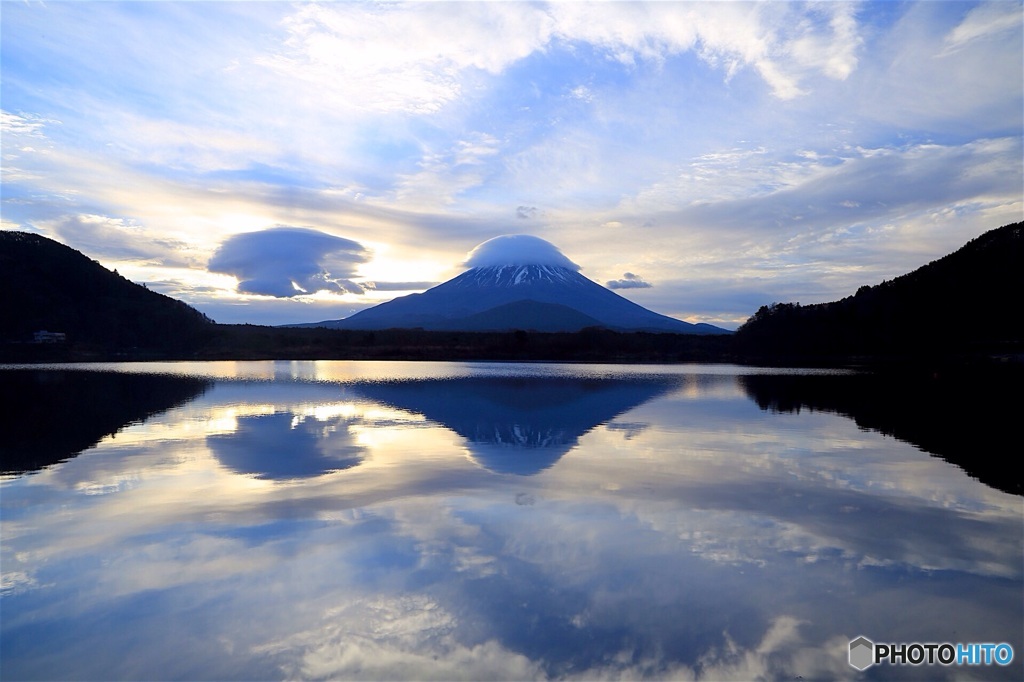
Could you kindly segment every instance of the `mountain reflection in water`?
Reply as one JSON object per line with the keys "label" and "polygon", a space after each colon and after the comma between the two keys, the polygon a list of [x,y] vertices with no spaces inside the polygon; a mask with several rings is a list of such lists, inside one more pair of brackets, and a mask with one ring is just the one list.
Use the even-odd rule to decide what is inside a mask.
{"label": "mountain reflection in water", "polygon": [[[34,402],[86,415],[105,399],[84,386],[115,393],[94,428],[74,437],[81,453],[72,458],[38,433],[38,421],[8,419],[9,440],[64,455],[1,481],[0,679],[166,679],[843,679],[859,677],[847,662],[848,642],[861,634],[876,642],[1008,642],[1017,654],[1008,668],[871,667],[870,679],[1021,679],[1024,639],[1022,498],[980,483],[949,462],[919,451],[937,441],[893,415],[883,425],[867,397],[881,388],[858,375],[710,366],[655,367],[433,363],[185,363],[154,366],[124,365],[101,371],[34,369],[37,379],[0,368],[0,381],[16,376]],[[968,408],[939,428],[970,432],[984,422]],[[922,388],[889,386],[885,390],[905,397]]]}
{"label": "mountain reflection in water", "polygon": [[579,438],[599,424],[605,424],[624,412],[669,391],[679,383],[672,378],[655,376],[642,379],[624,378],[522,377],[510,378],[486,377],[371,383],[356,386],[357,393],[373,400],[424,415],[428,419],[446,427],[463,437],[474,460],[494,472],[531,475],[551,466],[578,444]]}

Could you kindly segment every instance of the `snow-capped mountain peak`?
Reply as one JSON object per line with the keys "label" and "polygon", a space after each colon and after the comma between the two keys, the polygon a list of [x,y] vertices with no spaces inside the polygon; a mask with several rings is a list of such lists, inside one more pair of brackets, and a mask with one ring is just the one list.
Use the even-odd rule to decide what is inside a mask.
{"label": "snow-capped mountain peak", "polygon": [[401,297],[365,310],[345,319],[324,323],[330,327],[354,329],[418,328],[434,330],[483,331],[518,329],[544,331],[573,331],[594,326],[633,331],[643,330],[682,333],[728,333],[708,325],[696,325],[653,312],[623,297],[580,274],[579,267],[547,241],[528,235],[506,235],[483,242],[472,251],[464,264],[468,269],[458,276],[422,293]]}
{"label": "snow-capped mountain peak", "polygon": [[549,265],[497,265],[486,267],[474,267],[452,281],[460,281],[467,285],[486,287],[493,286],[501,287],[518,286],[539,283],[572,283],[582,276],[573,270],[564,267]]}

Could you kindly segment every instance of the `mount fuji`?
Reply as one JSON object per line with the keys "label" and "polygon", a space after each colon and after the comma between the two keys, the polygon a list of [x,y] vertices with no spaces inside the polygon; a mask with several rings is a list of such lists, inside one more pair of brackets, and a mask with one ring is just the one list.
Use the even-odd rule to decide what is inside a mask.
{"label": "mount fuji", "polygon": [[547,332],[575,332],[587,327],[600,327],[621,331],[646,331],[694,334],[728,334],[732,332],[707,324],[693,324],[650,311],[581,275],[578,267],[549,242],[529,235],[506,235],[488,240],[474,249],[464,263],[470,268],[458,276],[422,293],[407,295],[359,312],[347,318],[303,325],[341,329],[372,330],[395,328],[420,328],[433,331],[504,331],[516,329]]}

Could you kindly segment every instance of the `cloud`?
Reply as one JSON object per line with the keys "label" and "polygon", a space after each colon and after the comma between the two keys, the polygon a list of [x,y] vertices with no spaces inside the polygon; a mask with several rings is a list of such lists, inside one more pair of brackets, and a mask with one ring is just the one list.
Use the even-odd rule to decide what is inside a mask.
{"label": "cloud", "polygon": [[232,275],[239,279],[238,290],[243,293],[289,298],[323,290],[359,294],[365,293],[364,286],[351,281],[356,265],[367,261],[367,250],[359,243],[312,229],[282,226],[261,231],[234,235],[221,244],[210,260],[208,266],[209,271]]}
{"label": "cloud", "polygon": [[547,265],[568,268],[578,272],[579,267],[565,256],[559,249],[546,240],[530,235],[519,234],[495,237],[480,244],[471,251],[464,264],[467,268],[490,267],[510,265]]}
{"label": "cloud", "polygon": [[129,219],[90,214],[80,214],[61,218],[40,224],[46,231],[53,233],[59,240],[91,257],[103,259],[143,261],[158,265],[187,267],[193,264],[188,256],[189,246],[177,240],[156,238],[149,230]]}
{"label": "cloud", "polygon": [[[363,300],[352,298],[341,302],[335,297],[318,298],[312,297],[293,298],[251,297],[240,301],[225,295],[223,288],[209,292],[191,293],[187,299],[193,306],[219,323],[226,324],[257,324],[275,326],[307,323],[317,321],[347,317],[375,304],[377,302],[356,302]],[[155,289],[169,295],[167,291]],[[757,310],[755,306],[749,310]]]}
{"label": "cloud", "polygon": [[930,136],[940,133],[952,134],[954,140],[964,135],[1020,134],[1024,77],[1024,46],[1022,40],[1020,2],[1000,2],[981,5],[962,16],[963,9],[957,4],[922,2],[908,6],[906,12],[873,46],[874,54],[851,84],[857,82],[850,90],[849,106],[857,108],[865,118],[876,120],[898,130],[926,130]]}
{"label": "cloud", "polygon": [[643,5],[612,3],[603,4],[567,3],[553,6],[550,11],[556,20],[555,34],[568,41],[583,41],[605,50],[616,60],[629,66],[640,60],[660,62],[669,57],[692,51],[710,66],[725,69],[727,81],[744,67],[752,67],[779,99],[792,99],[809,92],[800,86],[801,81],[817,72],[833,79],[844,80],[857,67],[857,51],[862,43],[854,16],[855,7],[846,3],[824,3],[808,6],[785,3],[767,3],[754,6],[732,3],[655,3]]}
{"label": "cloud", "polygon": [[285,677],[323,679],[339,678],[461,680],[500,679],[540,679],[542,670],[538,663],[494,640],[468,644],[459,640],[459,619],[442,604],[422,595],[396,596],[382,595],[361,599],[331,609],[315,627],[257,647],[257,653],[288,654],[286,661],[298,653],[297,660],[289,660],[282,671]]}
{"label": "cloud", "polygon": [[284,75],[316,84],[331,103],[347,109],[361,109],[373,112],[435,113],[462,96],[464,81],[477,71],[495,74],[546,44],[551,34],[551,19],[543,10],[517,3],[474,3],[466,4],[430,3],[412,6],[383,3],[345,3],[328,6],[306,5],[284,22],[290,36],[280,53],[261,60],[262,64]]}
{"label": "cloud", "polygon": [[413,207],[447,205],[453,204],[461,194],[484,184],[490,175],[489,162],[497,157],[502,147],[501,141],[491,135],[473,131],[463,139],[455,140],[445,149],[427,148],[418,163],[418,170],[413,173],[397,175],[394,195],[387,197],[387,203]]}
{"label": "cloud", "polygon": [[590,89],[583,85],[579,85],[572,89],[569,94],[573,98],[588,104],[593,103],[594,99],[594,95]]}
{"label": "cloud", "polygon": [[980,39],[1006,31],[1021,28],[1021,5],[1017,2],[988,2],[972,9],[958,26],[946,36],[945,43],[950,51],[960,48],[972,41]]}
{"label": "cloud", "polygon": [[421,281],[403,282],[385,282],[376,281],[372,282],[364,282],[362,283],[365,288],[377,291],[418,291],[430,288],[438,284],[438,282]]}
{"label": "cloud", "polygon": [[852,3],[824,3],[808,6],[804,17],[790,29],[793,33],[782,49],[797,68],[819,70],[828,77],[837,80],[846,80],[858,65],[857,53],[864,41],[859,35],[855,14],[858,8]]}
{"label": "cloud", "polygon": [[[233,432],[209,435],[207,443],[217,459],[232,471],[271,480],[282,480],[312,478],[329,472],[347,469],[358,465],[363,459],[366,448],[358,444],[350,428],[356,419],[333,415],[321,419],[314,415],[303,415],[285,412],[237,417]],[[287,452],[289,457],[281,457],[281,452]]]}
{"label": "cloud", "polygon": [[[968,200],[1010,201],[1018,196],[1024,177],[1020,166],[1021,142],[1019,138],[980,139],[961,145],[920,144],[844,150],[844,157],[797,166],[787,159],[746,153],[709,155],[693,161],[686,173],[641,191],[635,199],[623,201],[623,209],[639,211],[680,206],[659,215],[667,222],[773,232],[780,240],[814,228],[831,228],[836,222],[836,211],[841,208],[844,225],[870,220],[896,219],[914,210]],[[716,196],[699,196],[701,181],[712,182],[722,193]]]}
{"label": "cloud", "polygon": [[15,114],[5,111],[0,110],[0,131],[4,136],[21,135],[36,137],[42,137],[42,130],[46,124],[57,123],[57,121],[47,120],[35,115]]}
{"label": "cloud", "polygon": [[[666,304],[660,311],[692,319],[704,300],[724,301],[716,314],[745,317],[752,298],[794,296],[805,302],[828,300],[917,266],[993,227],[1020,219],[1022,62],[1020,3],[539,3],[260,3],[256,6],[161,4],[140,15],[119,5],[9,4],[4,9],[3,188],[3,225],[57,236],[125,273],[130,259],[149,282],[167,277],[152,263],[201,265],[232,234],[274,225],[360,225],[379,262],[358,271],[382,293],[417,280],[442,280],[468,248],[496,234],[536,231],[576,255],[602,283],[638,262],[657,287],[636,294]],[[215,307],[214,318],[307,321],[324,302],[293,293],[302,273],[286,272],[264,288],[284,298],[208,295],[179,288],[182,299]],[[706,261],[706,277],[735,283],[728,303],[690,266]],[[987,142],[1014,141],[1003,152],[985,151]],[[385,267],[384,254],[398,261],[418,267]],[[354,269],[351,259],[331,277]],[[585,226],[603,226],[600,240]],[[366,302],[346,296],[345,308]]]}
{"label": "cloud", "polygon": [[[591,45],[625,67],[641,61],[660,63],[669,57],[692,51],[710,66],[723,69],[728,80],[743,67],[753,67],[778,98],[790,99],[806,93],[799,82],[814,71],[842,81],[856,68],[860,44],[854,6],[842,2],[806,6],[781,3],[754,6],[711,3],[556,3],[541,5],[521,3],[460,3],[390,4],[338,3],[304,6],[283,22],[288,37],[279,50],[256,61],[285,77],[315,86],[333,106],[350,111],[435,114],[461,99],[489,76],[498,76],[518,62],[557,45]],[[580,85],[570,90],[570,96],[587,103],[594,100],[589,87]]]}
{"label": "cloud", "polygon": [[[87,665],[82,676],[111,675],[108,657],[88,655],[101,639],[111,646],[134,645],[141,661],[160,661],[164,676],[188,677],[198,666],[218,677],[275,675],[290,678],[649,679],[841,679],[849,669],[843,649],[864,613],[908,619],[934,614],[932,575],[941,570],[966,611],[959,623],[988,632],[1020,632],[1019,610],[998,607],[1020,589],[1020,505],[905,444],[859,428],[851,418],[817,412],[793,427],[794,417],[766,419],[757,468],[741,466],[750,433],[733,427],[758,411],[734,376],[689,375],[676,394],[648,403],[631,417],[652,423],[628,446],[646,456],[642,470],[621,458],[623,431],[596,429],[585,457],[567,458],[548,476],[510,486],[481,477],[466,463],[460,440],[414,414],[360,399],[353,369],[320,365],[217,369],[226,378],[279,376],[280,381],[224,381],[188,406],[105,438],[95,451],[39,473],[31,485],[10,486],[6,504],[30,511],[11,523],[9,552],[18,590],[58,582],[77,599],[58,610],[47,588],[18,606],[24,622],[50,629],[68,656],[49,658],[42,643],[17,654],[11,664],[51,673],[72,655]],[[202,448],[211,433],[230,433],[251,416],[285,413],[311,421],[324,407],[342,419],[317,417],[321,425],[359,423],[368,464],[297,488],[233,474]],[[185,604],[230,604],[203,612],[201,645],[188,660],[167,661],[164,633],[196,612],[148,608],[127,635],[117,624],[156,589]],[[856,613],[820,594],[858,594]],[[67,517],[46,515],[48,499],[66,499]],[[84,629],[99,609],[107,609],[109,628]],[[884,517],[903,534],[878,534],[877,519]],[[188,504],[179,503],[182,489],[202,489]],[[7,632],[33,642],[24,627]],[[453,371],[414,367],[412,373]],[[359,376],[373,383],[379,369]]]}
{"label": "cloud", "polygon": [[607,281],[606,286],[611,289],[627,289],[650,288],[653,286],[640,276],[630,272],[625,272],[622,279]]}

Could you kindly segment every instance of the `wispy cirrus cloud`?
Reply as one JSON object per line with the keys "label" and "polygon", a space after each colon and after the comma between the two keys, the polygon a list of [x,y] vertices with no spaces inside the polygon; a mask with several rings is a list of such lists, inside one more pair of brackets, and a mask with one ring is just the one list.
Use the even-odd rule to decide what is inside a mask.
{"label": "wispy cirrus cloud", "polygon": [[479,3],[456,5],[433,3],[414,7],[388,4],[349,3],[333,5],[305,5],[283,22],[289,36],[282,50],[259,60],[261,64],[281,74],[320,86],[333,105],[348,109],[360,109],[375,112],[434,113],[463,96],[464,81],[476,71],[495,73],[544,45],[551,36],[550,17],[534,7],[517,3]]}
{"label": "wispy cirrus cloud", "polygon": [[416,172],[397,176],[395,190],[383,198],[384,203],[396,203],[412,208],[426,209],[453,204],[461,194],[485,183],[490,173],[488,162],[500,153],[501,141],[486,133],[475,132],[461,138],[445,149],[437,151],[427,150],[418,164],[419,168]]}
{"label": "wispy cirrus cloud", "polygon": [[1021,28],[1022,19],[1020,5],[1014,2],[987,2],[979,6],[972,8],[966,15],[961,23],[944,38],[948,51],[956,50],[975,40]]}
{"label": "wispy cirrus cloud", "polygon": [[[494,3],[405,5],[347,3],[304,6],[283,22],[289,37],[281,50],[257,61],[280,74],[318,85],[335,106],[372,111],[433,114],[466,96],[467,86],[477,83],[479,75],[498,75],[517,62],[556,43],[594,45],[625,66],[640,60],[658,61],[690,51],[729,77],[745,66],[755,69],[778,98],[789,99],[806,93],[800,82],[811,71],[843,80],[856,68],[861,40],[851,3],[831,3],[796,8],[784,3],[717,5],[702,3]],[[577,86],[570,91],[576,97],[587,101],[593,97],[586,87]]]}
{"label": "wispy cirrus cloud", "polygon": [[[496,235],[529,231],[563,248],[598,282],[616,281],[636,267],[657,287],[623,290],[634,300],[691,320],[711,300],[738,325],[750,301],[796,293],[806,302],[846,295],[853,276],[889,278],[945,253],[986,230],[1024,217],[1021,151],[1024,51],[1020,1],[974,3],[712,3],[708,2],[211,4],[151,3],[128,12],[122,3],[6,4],[2,23],[3,95],[3,227],[52,235],[124,272],[130,265],[147,281],[179,280],[185,300],[231,308],[230,318],[281,319],[290,305],[297,321],[328,298],[291,294],[306,270],[270,277],[260,289],[287,295],[278,299],[245,296],[230,287],[211,299],[205,288],[229,281],[202,268],[231,236],[267,225],[344,226],[346,237],[372,247],[356,278],[353,261],[338,270],[350,274],[344,310],[383,299],[383,292],[445,279],[468,249]],[[710,282],[729,283],[727,303]]]}
{"label": "wispy cirrus cloud", "polygon": [[[862,40],[854,17],[855,6],[845,3],[829,3],[805,7],[782,3],[712,5],[708,3],[652,3],[643,5],[571,3],[553,6],[552,13],[556,18],[556,34],[565,41],[577,40],[600,46],[622,63],[633,64],[637,59],[660,61],[674,55],[693,52],[712,67],[723,69],[726,79],[733,77],[741,68],[752,68],[767,83],[776,97],[784,100],[808,94],[801,81],[813,72],[835,79],[845,79],[856,67]],[[603,20],[594,21],[595,14]]]}
{"label": "wispy cirrus cloud", "polygon": [[56,121],[43,119],[35,115],[17,114],[0,110],[0,131],[4,136],[13,135],[21,135],[38,137],[42,137],[42,130],[46,124],[59,123]]}

